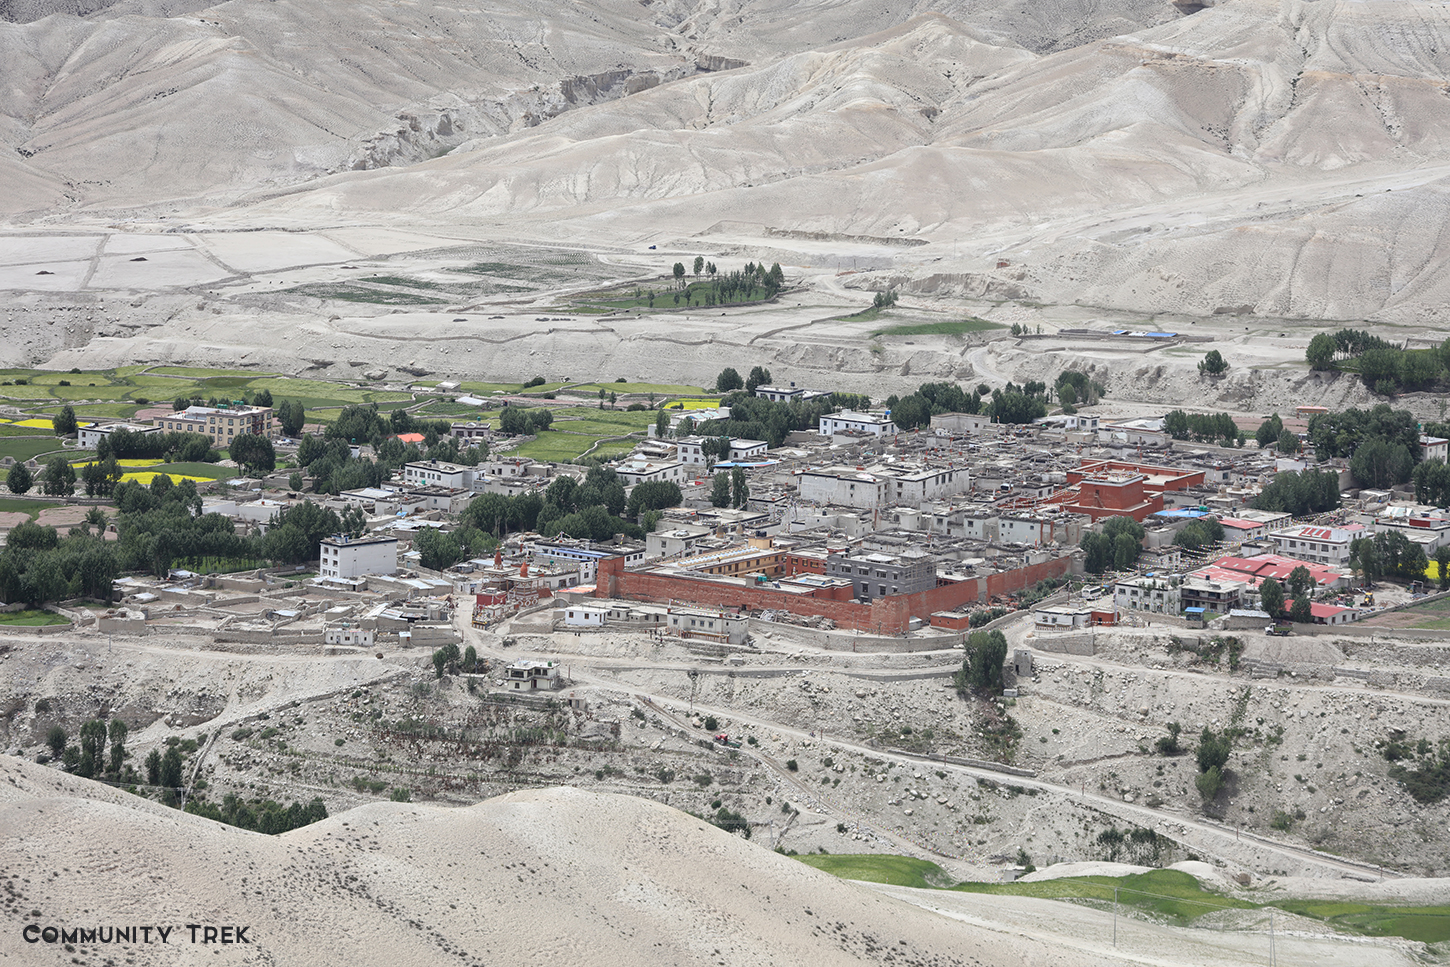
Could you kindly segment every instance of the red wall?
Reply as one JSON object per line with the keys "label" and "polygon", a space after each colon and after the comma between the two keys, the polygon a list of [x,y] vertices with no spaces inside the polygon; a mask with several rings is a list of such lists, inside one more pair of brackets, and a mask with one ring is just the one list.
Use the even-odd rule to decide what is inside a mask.
{"label": "red wall", "polygon": [[906,631],[911,617],[928,620],[933,612],[953,610],[961,606],[1017,591],[1047,577],[1059,577],[1069,572],[1070,558],[1062,558],[966,581],[941,584],[933,589],[909,595],[885,596],[865,605],[849,600],[830,600],[823,597],[790,593],[767,587],[755,587],[625,570],[623,557],[600,561],[595,594],[599,597],[665,603],[676,601],[726,608],[772,609],[831,618],[839,627],[890,634]]}

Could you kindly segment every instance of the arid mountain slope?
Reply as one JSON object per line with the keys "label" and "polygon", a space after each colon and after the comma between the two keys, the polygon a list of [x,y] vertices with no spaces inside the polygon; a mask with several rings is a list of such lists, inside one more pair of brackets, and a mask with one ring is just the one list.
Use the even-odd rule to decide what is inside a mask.
{"label": "arid mountain slope", "polygon": [[[532,964],[653,965],[880,964],[884,960],[930,966],[1114,963],[950,920],[831,877],[655,802],[564,788],[511,794],[463,810],[399,804],[365,806],[277,838],[239,831],[11,758],[0,758],[0,866],[13,875],[0,942],[0,956],[33,963],[60,951],[23,941],[23,923],[64,926],[222,924],[248,926],[247,962],[329,964]],[[136,943],[125,953],[137,965],[183,962],[192,947],[179,928],[166,945]],[[115,956],[114,947],[82,945],[81,960]]]}

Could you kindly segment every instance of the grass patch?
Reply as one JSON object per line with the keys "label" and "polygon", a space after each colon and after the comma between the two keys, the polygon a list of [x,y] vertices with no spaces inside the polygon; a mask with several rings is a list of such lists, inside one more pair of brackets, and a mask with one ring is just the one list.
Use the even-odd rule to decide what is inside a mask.
{"label": "grass patch", "polygon": [[445,305],[445,300],[399,291],[385,291],[357,286],[317,284],[309,284],[282,290],[287,293],[295,294],[327,301],[341,301],[387,305]]}
{"label": "grass patch", "polygon": [[9,613],[0,613],[0,624],[14,626],[30,626],[34,627],[56,625],[69,623],[68,619],[52,612],[36,610],[23,610]]}
{"label": "grass patch", "polygon": [[31,500],[9,496],[0,498],[0,513],[28,513],[33,521],[42,510],[52,507],[63,506],[58,502],[52,502],[40,500]]}
{"label": "grass patch", "polygon": [[0,457],[9,456],[21,462],[46,454],[59,451],[69,457],[82,455],[86,451],[63,451],[60,438],[52,437],[8,437],[0,438]]}
{"label": "grass patch", "polygon": [[18,425],[0,423],[0,437],[36,437],[51,433],[52,440],[54,438],[52,428],[40,429]]}
{"label": "grass patch", "polygon": [[[138,410],[142,408],[139,404],[108,403],[100,404],[80,404],[73,407],[74,412],[78,418],[103,418],[126,419],[133,417]],[[61,408],[61,404],[37,408],[39,412],[52,413],[58,413]]]}
{"label": "grass patch", "polygon": [[948,888],[952,883],[951,877],[935,863],[910,857],[878,854],[810,854],[793,857],[804,864],[845,879],[924,889]]}
{"label": "grass patch", "polygon": [[574,460],[596,443],[597,437],[560,432],[550,430],[540,434],[537,439],[525,443],[509,453],[537,460],[559,462]]}
{"label": "grass patch", "polygon": [[233,573],[257,569],[267,566],[267,562],[240,558],[222,558],[209,556],[200,558],[193,558],[177,561],[173,566],[200,574]]}
{"label": "grass patch", "polygon": [[[871,333],[871,337],[886,336],[931,335],[954,335],[1008,328],[1005,326],[975,317],[970,317],[964,320],[915,324],[902,324],[881,329]],[[847,318],[856,319],[868,318],[864,312]]]}
{"label": "grass patch", "polygon": [[1381,937],[1396,936],[1426,943],[1438,943],[1450,940],[1450,906],[1400,907],[1341,902],[1311,900],[1307,901],[1287,901],[1274,904],[1281,909],[1325,922],[1345,931]]}
{"label": "grass patch", "polygon": [[950,888],[960,892],[1047,898],[1113,902],[1116,887],[1119,905],[1135,908],[1153,916],[1181,924],[1187,924],[1204,915],[1226,907],[1240,909],[1260,909],[1263,905],[1239,900],[1203,890],[1196,879],[1187,873],[1171,870],[1154,870],[1147,873],[1118,877],[1099,876],[1066,878],[1028,883],[962,883]]}
{"label": "grass patch", "polygon": [[146,372],[152,374],[198,378],[229,377],[239,377],[251,379],[270,374],[265,371],[164,365],[147,367]]}
{"label": "grass patch", "polygon": [[185,462],[181,463],[159,464],[145,468],[155,473],[164,473],[175,475],[208,479],[230,479],[242,475],[238,468],[221,467],[214,464]]}
{"label": "grass patch", "polygon": [[[672,278],[661,277],[657,284],[661,287],[656,289],[649,286],[630,286],[581,294],[571,298],[577,306],[609,309],[650,308],[650,295],[653,291],[655,309],[712,308],[706,305],[706,298],[713,290],[709,281],[690,282],[683,291],[676,289]],[[717,303],[719,307],[753,304],[766,301],[768,291],[762,286],[756,286],[743,296],[738,294],[730,301]]]}
{"label": "grass patch", "polygon": [[600,388],[605,389],[606,393],[613,392],[620,394],[644,394],[653,393],[657,395],[676,396],[706,396],[709,391],[697,386],[677,384],[665,384],[638,382],[599,382],[575,384],[572,389],[596,395]]}

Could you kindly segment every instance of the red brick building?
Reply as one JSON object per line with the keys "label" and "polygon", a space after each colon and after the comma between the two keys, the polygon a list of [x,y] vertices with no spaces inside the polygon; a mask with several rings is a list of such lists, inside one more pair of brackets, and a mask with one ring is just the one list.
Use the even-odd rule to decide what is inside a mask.
{"label": "red brick building", "polygon": [[1204,472],[1117,461],[1085,461],[1081,467],[1067,471],[1067,482],[1070,488],[1068,499],[1062,506],[1065,511],[1084,514],[1096,521],[1105,517],[1128,516],[1139,522],[1164,509],[1163,492],[1179,491],[1204,484]]}
{"label": "red brick building", "polygon": [[826,616],[842,628],[892,635],[908,630],[912,617],[928,621],[933,613],[955,610],[963,606],[1014,592],[1049,577],[1061,577],[1070,569],[1070,558],[1064,557],[966,580],[939,579],[936,587],[916,593],[882,596],[865,605],[847,597],[839,586],[774,587],[737,579],[664,573],[649,567],[626,569],[622,556],[600,561],[595,596],[660,603],[681,602],[719,608],[782,610],[797,614]]}

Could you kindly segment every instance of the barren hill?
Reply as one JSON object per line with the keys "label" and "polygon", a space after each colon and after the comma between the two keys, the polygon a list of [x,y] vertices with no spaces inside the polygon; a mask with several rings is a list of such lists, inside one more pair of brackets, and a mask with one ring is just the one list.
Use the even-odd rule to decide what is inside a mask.
{"label": "barren hill", "polygon": [[[0,955],[22,963],[48,962],[58,952],[23,942],[23,923],[46,926],[181,925],[166,945],[135,943],[124,952],[137,965],[188,962],[187,923],[248,926],[245,962],[291,964],[528,964],[657,965],[846,964],[989,965],[1103,963],[1026,938],[1008,938],[938,916],[830,877],[655,802],[562,788],[511,794],[460,810],[400,804],[366,806],[277,838],[240,831],[6,757],[0,759],[0,862],[9,883]],[[76,952],[77,963],[102,963],[122,952],[102,944],[84,944]]]}

